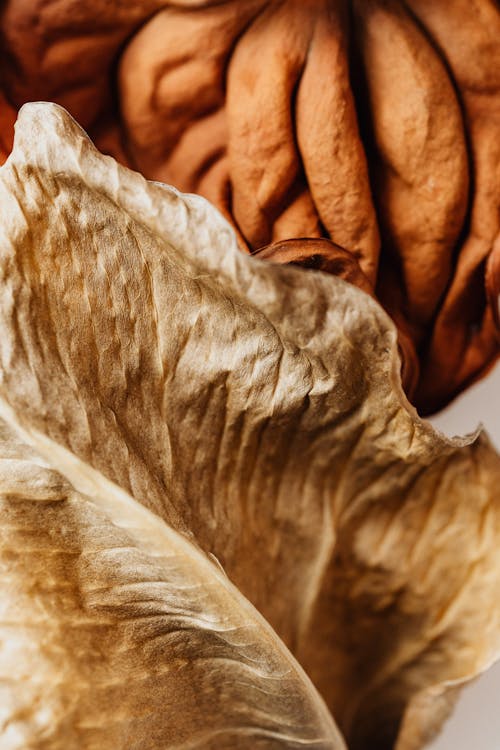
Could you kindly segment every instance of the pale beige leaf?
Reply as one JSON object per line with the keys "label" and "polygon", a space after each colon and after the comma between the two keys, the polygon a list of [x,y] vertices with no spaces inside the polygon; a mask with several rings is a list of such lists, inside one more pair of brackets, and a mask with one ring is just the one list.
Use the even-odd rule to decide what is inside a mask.
{"label": "pale beige leaf", "polygon": [[89,495],[80,494],[0,424],[0,563],[2,571],[0,586],[0,745],[3,750],[138,750],[214,748],[318,748],[342,750],[343,743],[325,707],[307,677],[265,621],[229,582],[224,573],[187,541],[96,472],[56,446],[43,447],[64,466],[69,460],[72,474]]}
{"label": "pale beige leaf", "polygon": [[436,729],[445,702],[426,698],[480,672],[500,651],[499,460],[483,435],[472,443],[448,441],[416,416],[401,392],[395,328],[374,300],[341,280],[318,273],[270,265],[239,254],[232,229],[206,201],[145,180],[98,153],[66,113],[54,105],[35,104],[21,110],[13,154],[0,172],[0,326],[0,396],[12,420],[53,440],[102,473],[218,558],[231,579],[265,616],[297,656],[327,700],[352,749],[417,748]]}

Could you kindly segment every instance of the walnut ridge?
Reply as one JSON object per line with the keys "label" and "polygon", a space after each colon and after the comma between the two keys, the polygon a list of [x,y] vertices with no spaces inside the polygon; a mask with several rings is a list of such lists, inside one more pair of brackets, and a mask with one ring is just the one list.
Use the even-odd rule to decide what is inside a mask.
{"label": "walnut ridge", "polygon": [[499,72],[500,11],[495,0],[361,0],[355,2],[324,0],[260,0],[124,2],[117,7],[96,0],[83,5],[75,0],[10,0],[1,16],[3,100],[0,121],[3,154],[7,154],[15,109],[28,100],[45,99],[61,103],[93,137],[99,148],[147,176],[208,197],[238,230],[241,249],[257,250],[277,240],[326,237],[353,254],[400,331],[406,392],[422,414],[434,412],[490,368],[499,354],[498,297],[492,278],[493,247],[500,233]]}

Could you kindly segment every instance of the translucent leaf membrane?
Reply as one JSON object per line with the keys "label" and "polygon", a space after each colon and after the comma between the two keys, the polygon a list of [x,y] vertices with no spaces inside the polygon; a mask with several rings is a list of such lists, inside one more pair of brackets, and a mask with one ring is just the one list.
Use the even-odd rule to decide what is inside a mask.
{"label": "translucent leaf membrane", "polygon": [[31,747],[46,750],[196,748],[318,748],[341,750],[345,747],[326,709],[309,680],[269,626],[216,567],[197,548],[92,469],[43,440],[43,450],[64,467],[89,494],[80,493],[0,423],[1,587],[0,648],[1,746],[7,750]]}
{"label": "translucent leaf membrane", "polygon": [[[500,460],[485,436],[451,442],[419,419],[400,389],[397,329],[373,298],[336,276],[264,262],[240,253],[233,229],[206,200],[151,182],[99,154],[68,114],[54,104],[30,104],[20,112],[13,152],[0,171],[0,394],[2,413],[81,492],[81,474],[99,472],[207,554],[215,556],[233,583],[254,604],[296,656],[326,700],[351,749],[418,749],[436,731],[459,684],[487,667],[499,654],[499,502]],[[332,250],[330,260],[351,274],[352,257]]]}

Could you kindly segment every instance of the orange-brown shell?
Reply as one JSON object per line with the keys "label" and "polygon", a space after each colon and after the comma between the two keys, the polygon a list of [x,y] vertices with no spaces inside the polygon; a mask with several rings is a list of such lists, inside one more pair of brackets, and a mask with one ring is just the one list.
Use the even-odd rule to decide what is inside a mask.
{"label": "orange-brown shell", "polygon": [[[234,224],[243,250],[252,251],[287,240],[326,238],[347,251],[350,259],[350,280],[370,288],[393,318],[400,331],[406,392],[424,414],[440,408],[493,364],[499,353],[498,319],[500,208],[500,11],[496,0],[340,0],[227,0],[145,0],[110,4],[100,0],[11,0],[5,4],[0,21],[1,44],[0,159],[5,159],[10,149],[12,125],[17,108],[27,100],[46,99],[62,103],[91,134],[99,147],[150,178],[170,182],[181,190],[201,193],[214,203]],[[298,254],[317,253],[314,245],[304,243]],[[291,253],[277,253],[273,260],[289,262]]]}

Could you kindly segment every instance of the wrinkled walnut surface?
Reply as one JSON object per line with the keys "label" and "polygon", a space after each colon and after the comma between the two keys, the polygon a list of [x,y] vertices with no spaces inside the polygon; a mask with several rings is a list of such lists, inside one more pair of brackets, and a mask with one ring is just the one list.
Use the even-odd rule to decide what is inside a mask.
{"label": "wrinkled walnut surface", "polygon": [[93,136],[99,148],[152,178],[204,195],[223,211],[238,231],[241,248],[254,250],[284,239],[327,237],[351,253],[399,329],[404,362],[403,380],[407,393],[423,414],[438,409],[491,366],[499,352],[498,324],[500,215],[500,8],[495,0],[285,0],[197,0],[128,0],[119,4],[93,0],[11,0],[4,5],[0,23],[4,100],[0,108],[0,130],[3,153],[7,155],[14,110],[28,100],[47,99],[62,103]]}

